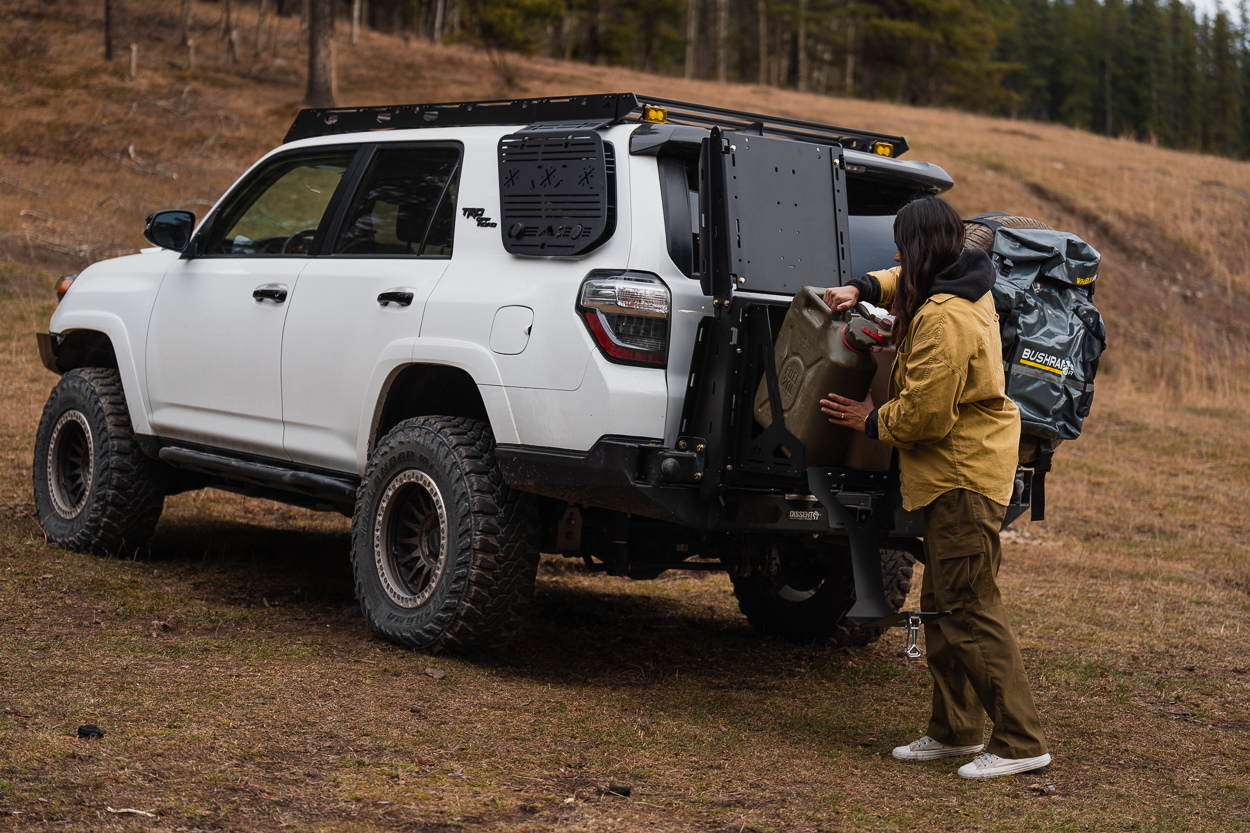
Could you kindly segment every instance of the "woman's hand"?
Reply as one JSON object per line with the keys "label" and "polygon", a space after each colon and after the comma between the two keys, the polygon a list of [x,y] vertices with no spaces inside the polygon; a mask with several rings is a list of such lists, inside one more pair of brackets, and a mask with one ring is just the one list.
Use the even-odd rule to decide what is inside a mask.
{"label": "woman's hand", "polygon": [[871,392],[863,402],[857,402],[830,392],[826,398],[820,401],[822,412],[828,416],[830,423],[847,427],[857,431],[864,432],[866,419],[874,408]]}
{"label": "woman's hand", "polygon": [[853,306],[859,301],[860,293],[859,289],[853,286],[841,286],[826,289],[823,296],[824,303],[836,312],[841,312]]}

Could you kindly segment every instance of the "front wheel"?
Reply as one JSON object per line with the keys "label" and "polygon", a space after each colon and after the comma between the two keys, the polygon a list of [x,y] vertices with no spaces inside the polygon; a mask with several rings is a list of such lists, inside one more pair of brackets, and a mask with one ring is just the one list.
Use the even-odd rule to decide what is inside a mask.
{"label": "front wheel", "polygon": [[388,640],[425,651],[468,651],[494,647],[505,641],[520,625],[532,599],[539,558],[535,518],[528,500],[504,483],[494,457],[493,436],[487,424],[466,418],[424,417],[403,421],[380,442],[366,471],[353,518],[352,556],[358,596],[371,630]]}
{"label": "front wheel", "polygon": [[[752,575],[732,578],[734,592],[741,610],[756,631],[800,644],[823,643],[838,647],[858,647],[873,643],[881,637],[883,630],[852,625],[845,617],[855,600],[853,572],[849,553],[829,557],[796,547],[773,547],[770,557],[774,560],[770,576]],[[910,590],[915,558],[903,551],[881,550],[881,561],[886,599],[895,611],[901,608]]]}
{"label": "front wheel", "polygon": [[85,368],[67,372],[48,397],[36,436],[33,472],[34,500],[39,520],[49,541],[71,550],[106,555],[129,553],[141,549],[152,535],[164,504],[165,466],[143,454],[135,442],[118,370],[103,368]]}

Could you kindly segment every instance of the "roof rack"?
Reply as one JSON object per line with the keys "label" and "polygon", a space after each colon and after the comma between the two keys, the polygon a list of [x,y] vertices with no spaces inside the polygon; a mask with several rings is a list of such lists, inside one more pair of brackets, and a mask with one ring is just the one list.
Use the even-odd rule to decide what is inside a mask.
{"label": "roof rack", "polygon": [[283,142],[322,136],[374,131],[452,126],[527,125],[542,123],[544,127],[569,125],[584,129],[633,120],[643,122],[646,108],[664,108],[667,122],[727,130],[742,130],[864,151],[889,150],[885,155],[898,157],[910,148],[903,137],[628,93],[577,96],[333,109],[304,109],[298,113]]}

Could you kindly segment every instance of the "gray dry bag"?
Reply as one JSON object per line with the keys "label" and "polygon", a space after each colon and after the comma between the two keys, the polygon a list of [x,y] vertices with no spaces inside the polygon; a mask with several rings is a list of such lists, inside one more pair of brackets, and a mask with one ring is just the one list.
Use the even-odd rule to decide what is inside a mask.
{"label": "gray dry bag", "polygon": [[1092,405],[1094,380],[1105,345],[1105,323],[1092,301],[1101,254],[1077,236],[1059,230],[1005,227],[988,214],[969,220],[994,229],[991,253],[997,277],[992,292],[1000,323],[1007,393],[1021,410],[1022,444],[1036,444],[1037,451],[1028,462],[1033,466],[1032,519],[1044,519],[1044,483],[1055,444],[1078,437]]}

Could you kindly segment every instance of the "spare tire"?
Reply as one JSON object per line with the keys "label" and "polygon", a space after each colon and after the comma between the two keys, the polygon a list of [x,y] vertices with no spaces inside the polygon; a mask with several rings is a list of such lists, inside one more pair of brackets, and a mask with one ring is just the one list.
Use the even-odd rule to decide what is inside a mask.
{"label": "spare tire", "polygon": [[[965,248],[979,248],[989,253],[992,247],[994,235],[994,229],[975,219],[965,220]],[[1007,228],[1028,229],[1043,229],[1050,230],[1052,227],[1040,221],[1029,218],[1010,215],[1002,215],[989,218]]]}

